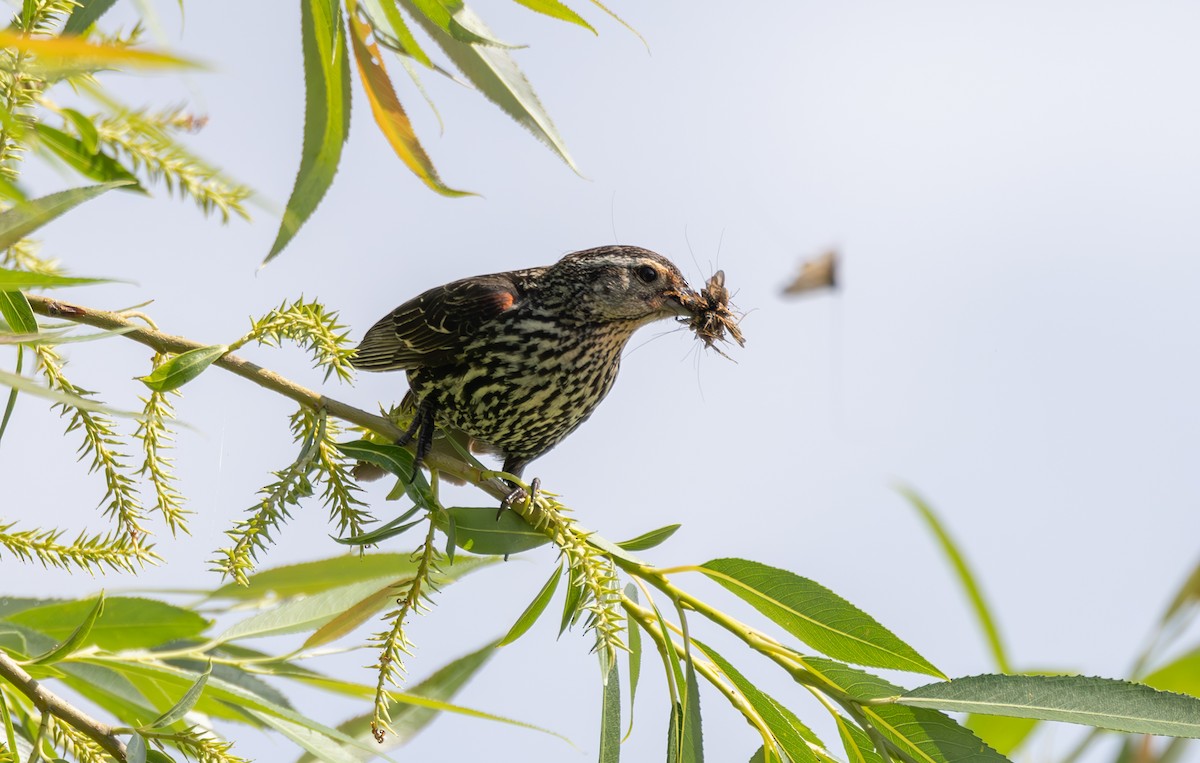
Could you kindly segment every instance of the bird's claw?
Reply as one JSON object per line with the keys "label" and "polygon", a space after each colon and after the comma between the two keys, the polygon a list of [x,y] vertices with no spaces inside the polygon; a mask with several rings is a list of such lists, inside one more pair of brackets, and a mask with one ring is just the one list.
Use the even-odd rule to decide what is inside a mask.
{"label": "bird's claw", "polygon": [[497,514],[497,520],[503,515],[504,511],[511,509],[513,505],[520,504],[526,504],[531,506],[537,499],[540,488],[540,478],[535,477],[528,486],[528,492],[525,486],[510,482],[510,484],[515,484],[514,488],[502,501]]}

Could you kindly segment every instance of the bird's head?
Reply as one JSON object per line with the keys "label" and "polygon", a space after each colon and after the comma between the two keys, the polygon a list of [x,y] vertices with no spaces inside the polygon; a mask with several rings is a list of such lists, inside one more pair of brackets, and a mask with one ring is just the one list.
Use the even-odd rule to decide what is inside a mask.
{"label": "bird's head", "polygon": [[567,255],[548,268],[542,280],[542,300],[555,303],[563,312],[583,321],[596,322],[631,322],[640,325],[667,317],[691,315],[686,305],[697,296],[674,264],[661,255],[640,247],[614,245],[585,250]]}

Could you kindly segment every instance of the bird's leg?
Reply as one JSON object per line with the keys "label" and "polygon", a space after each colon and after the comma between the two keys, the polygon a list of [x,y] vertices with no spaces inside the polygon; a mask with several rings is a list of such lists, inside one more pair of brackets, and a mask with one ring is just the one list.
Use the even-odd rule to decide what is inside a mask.
{"label": "bird's leg", "polygon": [[[434,419],[436,410],[434,405],[423,401],[420,405],[414,420],[419,428],[417,432],[415,454],[413,465],[414,475],[420,468],[425,458],[432,448],[433,438],[436,428]],[[412,435],[407,432],[408,442],[412,441]],[[409,430],[413,430],[412,425]]]}
{"label": "bird's leg", "polygon": [[406,431],[399,437],[395,440],[395,444],[401,446],[406,446],[411,443],[423,424],[425,417],[425,412],[426,404],[422,401],[418,406],[414,414]]}
{"label": "bird's leg", "polygon": [[[514,488],[502,501],[497,514],[497,520],[502,515],[504,511],[511,508],[514,504],[523,503],[528,499],[530,506],[536,498],[540,487],[540,478],[534,478],[530,484],[528,492],[522,484],[509,480],[505,481]],[[503,465],[503,471],[519,478],[528,462],[526,459],[508,456]]]}

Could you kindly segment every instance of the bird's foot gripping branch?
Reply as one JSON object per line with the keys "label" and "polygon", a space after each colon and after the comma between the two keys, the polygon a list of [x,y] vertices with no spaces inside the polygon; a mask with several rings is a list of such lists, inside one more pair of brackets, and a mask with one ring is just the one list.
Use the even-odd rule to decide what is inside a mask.
{"label": "bird's foot gripping branch", "polygon": [[[253,599],[276,609],[269,619],[254,615],[213,637],[196,638],[196,628],[157,647],[113,642],[88,624],[102,621],[101,607],[80,606],[81,626],[54,639],[27,637],[28,649],[4,648],[6,661],[24,667],[0,671],[5,722],[11,729],[39,723],[83,750],[93,743],[119,757],[147,746],[194,751],[206,739],[183,720],[190,710],[297,733],[295,723],[306,725],[325,759],[336,759],[333,749],[362,751],[363,738],[394,739],[388,732],[409,701],[449,712],[463,709],[398,692],[410,646],[404,628],[412,614],[426,610],[438,590],[493,560],[551,543],[560,552],[554,570],[498,643],[469,656],[476,670],[484,655],[523,636],[560,596],[559,631],[582,624],[604,669],[600,761],[617,761],[622,735],[622,694],[632,701],[646,655],[655,655],[671,700],[667,753],[670,761],[703,760],[702,682],[750,727],[746,753],[762,761],[835,761],[843,756],[794,712],[799,694],[812,695],[833,718],[845,758],[855,761],[922,763],[1004,762],[1005,756],[947,713],[964,711],[1001,717],[1081,723],[1124,733],[1200,737],[1200,699],[1127,682],[1074,676],[985,675],[947,680],[939,669],[890,630],[827,588],[787,570],[735,557],[663,569],[641,558],[677,531],[675,524],[617,544],[577,524],[552,491],[544,490],[496,518],[495,503],[480,508],[442,505],[437,487],[442,475],[471,484],[498,501],[511,491],[509,483],[483,467],[451,437],[436,440],[425,461],[433,478],[414,468],[414,451],[392,444],[403,431],[389,421],[317,393],[230,353],[231,343],[220,351],[147,327],[142,318],[26,295],[34,312],[115,332],[107,341],[130,339],[151,347],[158,367],[146,379],[168,389],[215,365],[300,404],[290,423],[300,452],[276,474],[246,518],[229,532],[234,543],[218,557],[218,567],[236,581],[211,595]],[[305,672],[289,660],[328,645],[382,612],[382,626],[371,642],[378,654],[374,684],[351,692],[374,707],[359,719],[358,736],[303,719],[257,691],[254,681],[232,682],[230,676],[276,670],[335,686],[328,678]],[[327,561],[317,577],[325,581],[334,562],[346,583],[314,598],[311,568],[252,571],[292,510],[304,507],[318,491],[331,511],[342,543],[361,549],[364,557]],[[120,721],[110,726],[47,700],[41,682],[77,682],[76,665],[109,670],[148,690],[132,719],[128,696],[100,704]],[[294,341],[308,347],[319,359],[337,357],[344,338],[333,316],[306,303],[284,307],[253,326],[251,342]],[[377,520],[360,501],[351,471],[357,461],[368,461],[397,477],[392,497],[411,506]],[[756,623],[744,622],[679,582],[703,578],[756,610]],[[276,658],[237,646],[238,638],[299,631],[306,637],[294,653]],[[759,660],[789,679],[789,688],[771,695],[748,679],[740,666]],[[55,401],[68,410],[95,410],[96,402],[58,390]],[[741,644],[737,654],[717,653],[706,634],[724,632]],[[918,688],[903,688],[870,672],[873,668],[913,675]],[[371,435],[354,441],[337,431],[346,422]],[[418,538],[401,555],[376,549],[405,543],[401,536]],[[210,745],[211,760],[233,761],[227,750]],[[204,671],[208,661],[221,665],[222,675]],[[0,613],[2,631],[18,615]],[[36,632],[37,620],[29,619],[23,633]]]}

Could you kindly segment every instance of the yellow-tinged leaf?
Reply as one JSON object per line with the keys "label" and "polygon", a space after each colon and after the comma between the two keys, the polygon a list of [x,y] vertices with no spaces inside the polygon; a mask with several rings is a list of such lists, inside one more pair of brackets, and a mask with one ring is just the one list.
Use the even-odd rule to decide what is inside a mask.
{"label": "yellow-tinged leaf", "polygon": [[0,47],[16,49],[48,60],[59,59],[74,66],[85,65],[98,65],[125,68],[204,68],[200,63],[162,52],[129,48],[125,46],[94,44],[78,37],[32,38],[4,30],[0,35]]}
{"label": "yellow-tinged leaf", "polygon": [[445,196],[458,197],[475,194],[450,188],[443,183],[427,154],[418,140],[408,117],[399,101],[386,70],[377,43],[366,41],[371,33],[371,27],[351,9],[350,24],[354,53],[360,75],[375,119],[380,129],[402,161],[424,182],[432,189]]}

